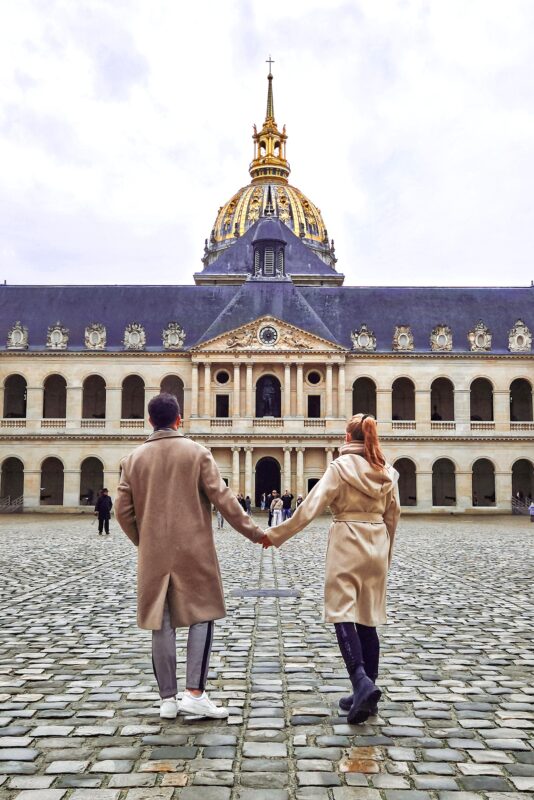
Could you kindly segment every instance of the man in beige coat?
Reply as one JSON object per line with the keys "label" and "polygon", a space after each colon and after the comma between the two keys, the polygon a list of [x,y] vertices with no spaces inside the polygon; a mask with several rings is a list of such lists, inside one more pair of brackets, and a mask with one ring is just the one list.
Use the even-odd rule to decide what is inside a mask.
{"label": "man in beige coat", "polygon": [[[244,511],[233,493],[225,484],[209,450],[183,436],[179,431],[180,409],[176,398],[169,394],[160,394],[149,402],[149,421],[155,430],[147,441],[122,460],[120,481],[115,504],[115,515],[122,529],[138,548],[138,626],[152,631],[152,651],[154,671],[161,697],[160,717],[174,719],[179,711],[201,716],[220,718],[228,716],[227,709],[215,706],[204,691],[210,656],[214,621],[226,615],[222,582],[213,536],[211,505],[216,507],[232,527],[256,544],[262,541],[262,531]],[[177,703],[175,627],[189,627],[186,689],[179,707]]]}

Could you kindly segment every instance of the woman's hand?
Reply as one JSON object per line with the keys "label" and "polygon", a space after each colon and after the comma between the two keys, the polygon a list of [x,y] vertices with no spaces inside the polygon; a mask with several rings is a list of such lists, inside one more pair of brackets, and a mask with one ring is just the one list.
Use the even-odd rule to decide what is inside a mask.
{"label": "woman's hand", "polygon": [[273,544],[266,533],[264,533],[261,543],[264,549],[268,549],[269,547],[273,546]]}

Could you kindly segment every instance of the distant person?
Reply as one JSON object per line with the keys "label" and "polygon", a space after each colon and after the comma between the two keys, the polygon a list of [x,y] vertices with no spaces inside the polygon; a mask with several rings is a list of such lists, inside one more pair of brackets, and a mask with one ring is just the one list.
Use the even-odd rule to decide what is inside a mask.
{"label": "distant person", "polygon": [[238,493],[237,498],[239,503],[245,512],[246,512],[246,503],[244,498],[242,494],[240,493]]}
{"label": "distant person", "polygon": [[534,501],[532,501],[529,506],[528,511],[529,509],[530,521],[532,523],[534,523]]}
{"label": "distant person", "polygon": [[216,511],[217,527],[218,530],[222,530],[224,527],[224,518],[221,512],[220,512],[218,508]]}
{"label": "distant person", "polygon": [[381,693],[376,684],[379,668],[379,642],[376,626],[386,622],[386,594],[387,574],[392,555],[394,537],[400,513],[397,471],[386,462],[379,443],[376,420],[371,415],[357,414],[348,421],[346,429],[346,444],[341,448],[339,457],[330,464],[322,478],[313,488],[291,518],[265,532],[264,548],[272,544],[278,547],[305,527],[329,507],[333,517],[326,560],[324,620],[334,624],[339,646],[353,689],[353,694],[340,700],[340,707],[348,713],[348,723],[360,723],[376,713]]}
{"label": "distant person", "polygon": [[250,516],[251,515],[251,511],[252,505],[250,496],[247,495],[245,498],[245,509],[246,513]]}
{"label": "distant person", "polygon": [[282,522],[282,518],[283,502],[279,495],[277,490],[273,490],[272,494],[271,511],[272,516],[271,521],[271,525],[274,526],[280,525]]}
{"label": "distant person", "polygon": [[94,512],[98,517],[98,534],[102,535],[104,529],[107,536],[110,533],[109,526],[111,511],[113,504],[107,488],[103,488],[100,493],[97,499]]}
{"label": "distant person", "polygon": [[284,521],[290,518],[292,513],[292,502],[294,498],[287,488],[281,498],[282,500],[282,520]]}
{"label": "distant person", "polygon": [[263,493],[262,494],[260,500],[260,508],[263,512],[265,510],[266,504],[266,496],[265,492]]}
{"label": "distant person", "polygon": [[268,525],[270,528],[272,521],[272,515],[271,506],[273,498],[273,491],[272,491],[267,495],[266,500],[266,508],[268,512]]}
{"label": "distant person", "polygon": [[297,508],[302,504],[303,500],[303,496],[299,494],[297,497],[296,504],[296,508]]}

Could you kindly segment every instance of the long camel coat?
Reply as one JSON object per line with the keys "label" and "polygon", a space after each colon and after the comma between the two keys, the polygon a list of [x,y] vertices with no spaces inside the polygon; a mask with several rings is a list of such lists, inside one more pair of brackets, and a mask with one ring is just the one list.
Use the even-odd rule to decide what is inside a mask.
{"label": "long camel coat", "polygon": [[330,464],[320,481],[316,484],[289,520],[267,531],[269,538],[277,547],[300,531],[329,506],[333,516],[329,534],[326,562],[324,620],[329,623],[354,622],[373,627],[386,622],[386,592],[387,574],[392,555],[395,532],[400,514],[400,506],[397,487],[398,473],[388,464],[384,470],[379,471],[370,466],[363,456],[363,443],[353,442],[341,448],[341,455]]}
{"label": "long camel coat", "polygon": [[261,541],[262,531],[245,512],[231,490],[225,485],[210,451],[173,430],[161,430],[155,432],[121,462],[121,477],[115,503],[115,515],[124,532],[138,548],[138,624],[140,628],[156,630],[161,628],[165,599],[168,595],[172,627],[180,627],[221,618],[226,614],[222,581],[216,552],[212,524],[211,503],[219,510],[230,525],[253,542]]}

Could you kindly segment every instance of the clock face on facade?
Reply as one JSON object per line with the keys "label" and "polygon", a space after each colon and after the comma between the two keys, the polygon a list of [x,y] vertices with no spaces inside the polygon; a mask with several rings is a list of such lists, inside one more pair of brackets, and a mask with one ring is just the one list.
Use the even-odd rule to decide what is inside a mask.
{"label": "clock face on facade", "polygon": [[271,346],[275,344],[278,338],[278,333],[276,329],[272,326],[266,326],[261,328],[259,332],[259,338],[261,343],[268,346]]}

